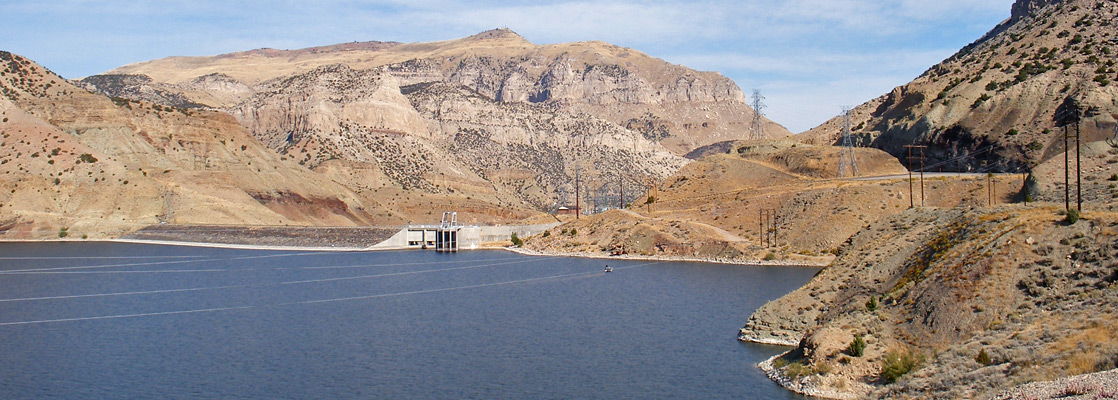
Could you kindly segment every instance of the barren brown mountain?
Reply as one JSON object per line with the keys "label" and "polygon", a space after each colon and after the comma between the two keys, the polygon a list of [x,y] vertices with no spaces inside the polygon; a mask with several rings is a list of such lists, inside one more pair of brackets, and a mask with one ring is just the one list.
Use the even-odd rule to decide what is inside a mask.
{"label": "barren brown mountain", "polygon": [[[678,155],[713,142],[745,138],[753,115],[740,89],[730,80],[714,72],[699,72],[653,58],[636,51],[599,42],[534,45],[508,29],[498,29],[461,39],[431,43],[354,43],[289,51],[265,49],[208,57],[175,57],[125,66],[81,81],[85,88],[112,96],[165,102],[184,107],[208,107],[228,111],[269,147],[314,169],[331,160],[336,177],[357,176],[372,170],[387,178],[386,190],[437,196],[456,193],[498,204],[547,210],[572,201],[578,176],[595,176],[594,189],[619,191],[622,184],[634,187],[665,178],[687,162]],[[789,135],[785,129],[766,119],[766,132],[773,137]]]}
{"label": "barren brown mountain", "polygon": [[[854,109],[851,114],[857,143],[887,151],[902,160],[907,158],[905,144],[928,145],[926,165],[934,165],[934,170],[953,171],[988,170],[1008,172],[1026,171],[1063,151],[1063,126],[1067,123],[1073,132],[1075,126],[1065,104],[1073,100],[1078,102],[1081,116],[1078,126],[1084,142],[1100,141],[1113,135],[1118,114],[1118,68],[1114,64],[1118,49],[1118,2],[1091,0],[1020,0],[1014,4],[1011,17],[986,35],[912,81]],[[840,117],[800,135],[804,141],[817,144],[838,142],[842,128]]]}
{"label": "barren brown mountain", "polygon": [[[743,139],[753,116],[741,90],[729,79],[715,72],[701,72],[665,62],[634,50],[600,42],[580,42],[538,46],[507,29],[497,29],[460,39],[428,43],[361,42],[294,50],[263,49],[208,57],[173,57],[128,65],[85,80],[92,88],[119,96],[142,91],[130,89],[151,83],[156,89],[148,92],[181,92],[186,100],[229,110],[252,95],[256,86],[266,81],[306,73],[320,67],[342,64],[356,71],[378,69],[395,77],[399,86],[436,82],[463,85],[488,98],[499,101],[547,105],[575,113],[586,113],[640,132],[680,154],[700,146],[722,140]],[[790,132],[766,119],[766,131],[770,137],[784,137]]]}
{"label": "barren brown mountain", "polygon": [[3,185],[1,219],[9,237],[35,237],[58,234],[60,227],[68,227],[69,234],[94,236],[113,235],[157,222],[201,223],[353,225],[393,220],[378,206],[366,207],[352,191],[279,156],[251,136],[237,121],[225,113],[169,107],[151,103],[107,98],[78,88],[36,63],[4,51],[0,56],[3,67],[0,83],[4,96],[0,101],[2,142],[0,158]]}

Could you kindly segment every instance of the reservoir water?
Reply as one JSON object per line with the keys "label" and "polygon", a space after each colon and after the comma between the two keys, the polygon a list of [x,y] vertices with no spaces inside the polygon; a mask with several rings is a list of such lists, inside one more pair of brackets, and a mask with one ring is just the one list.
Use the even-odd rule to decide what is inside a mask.
{"label": "reservoir water", "polygon": [[501,251],[476,251],[448,254],[429,252],[313,252],[239,250],[132,244],[126,243],[0,243],[0,399],[126,399],[131,398],[222,399],[471,398],[593,399],[597,398],[800,399],[771,382],[753,365],[786,349],[736,341],[736,332],[755,308],[804,284],[818,269],[525,256]]}

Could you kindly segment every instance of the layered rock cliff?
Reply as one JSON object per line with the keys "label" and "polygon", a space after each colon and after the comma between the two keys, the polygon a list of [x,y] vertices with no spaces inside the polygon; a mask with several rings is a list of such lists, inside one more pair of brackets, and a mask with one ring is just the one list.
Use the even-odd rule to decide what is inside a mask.
{"label": "layered rock cliff", "polygon": [[[638,123],[659,122],[657,139],[679,156],[697,147],[723,140],[745,137],[752,115],[741,91],[732,81],[716,73],[696,71],[659,60],[636,51],[599,42],[535,45],[508,29],[497,29],[461,39],[442,42],[405,44],[374,42],[286,51],[268,49],[210,57],[174,57],[121,67],[109,73],[143,75],[153,78],[153,84],[181,86],[201,77],[219,72],[239,84],[254,86],[272,79],[299,75],[326,65],[344,64],[357,71],[379,69],[396,77],[400,86],[433,82],[460,84],[499,102],[549,104],[577,113],[585,113],[623,126],[635,119]],[[228,110],[253,95],[246,92],[236,99],[207,95],[203,91],[183,88],[184,95],[192,101]],[[774,137],[787,136],[789,131],[766,120],[768,133]]]}
{"label": "layered rock cliff", "polygon": [[[504,28],[445,42],[405,44],[379,42],[288,51],[266,49],[211,57],[162,59],[118,68],[114,74],[84,78],[86,87],[119,97],[157,99],[185,107],[203,105],[232,113],[253,135],[273,149],[313,169],[330,160],[343,160],[363,169],[370,165],[401,190],[434,193],[468,192],[477,197],[509,200],[540,210],[573,200],[577,174],[643,187],[675,171],[687,161],[678,155],[713,142],[745,138],[753,113],[739,88],[726,77],[670,64],[635,51],[599,42],[535,45]],[[788,135],[781,126],[768,122],[767,131],[774,136]]]}

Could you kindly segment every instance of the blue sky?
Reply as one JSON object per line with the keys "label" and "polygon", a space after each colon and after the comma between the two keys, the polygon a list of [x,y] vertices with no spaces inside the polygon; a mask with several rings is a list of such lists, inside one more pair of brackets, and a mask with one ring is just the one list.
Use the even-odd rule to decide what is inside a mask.
{"label": "blue sky", "polygon": [[764,114],[795,132],[807,130],[838,114],[844,105],[858,105],[907,82],[1008,18],[1013,0],[827,0],[657,1],[613,0],[589,1],[548,0],[528,2],[482,0],[455,2],[420,0],[351,1],[239,1],[0,0],[0,48],[31,58],[67,78],[80,78],[130,63],[177,55],[210,55],[265,47],[288,49],[369,40],[412,42],[453,39],[504,26],[539,44],[589,40],[606,41],[696,69],[718,71],[735,80],[747,95],[758,88],[766,98]]}

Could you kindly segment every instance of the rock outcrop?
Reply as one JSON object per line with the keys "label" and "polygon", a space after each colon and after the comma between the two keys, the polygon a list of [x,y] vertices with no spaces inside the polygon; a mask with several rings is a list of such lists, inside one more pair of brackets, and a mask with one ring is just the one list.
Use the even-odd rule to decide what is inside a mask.
{"label": "rock outcrop", "polygon": [[[1016,205],[990,209],[914,209],[878,222],[856,234],[840,249],[838,258],[804,287],[758,309],[743,329],[741,339],[796,338],[797,347],[771,365],[800,389],[842,393],[841,397],[896,398],[902,396],[937,398],[983,398],[1020,383],[1118,368],[1118,343],[1107,333],[1118,327],[1117,262],[1118,214],[1098,210],[1073,226],[1062,222],[1054,207],[1024,207]],[[865,346],[856,352],[851,349],[856,337],[861,337]]]}
{"label": "rock outcrop", "polygon": [[[1113,54],[1118,51],[1118,31],[1113,24],[1118,18],[1118,3],[1087,0],[1019,0],[1013,6],[1012,17],[986,35],[912,81],[879,98],[855,108],[851,113],[857,143],[885,150],[907,163],[906,144],[927,145],[925,166],[938,171],[990,171],[1013,172],[1026,171],[1063,151],[1063,125],[1074,125],[1065,105],[1072,100],[1077,101],[1082,112],[1079,127],[1084,142],[1100,141],[1113,133],[1118,113],[1118,73]],[[802,140],[819,144],[837,143],[842,131],[841,118],[828,122],[802,135]]]}

